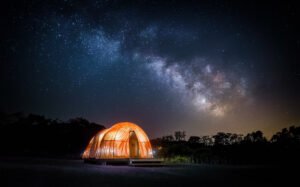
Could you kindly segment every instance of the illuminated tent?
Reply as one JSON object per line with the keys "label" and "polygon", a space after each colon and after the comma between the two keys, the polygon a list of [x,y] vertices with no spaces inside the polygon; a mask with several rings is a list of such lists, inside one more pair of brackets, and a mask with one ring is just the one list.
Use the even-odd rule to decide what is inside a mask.
{"label": "illuminated tent", "polygon": [[105,129],[97,133],[90,141],[88,145],[83,154],[83,159],[117,159],[140,158],[153,158],[151,145],[149,140],[146,134],[138,125],[128,122],[121,122],[123,123],[118,123],[114,125],[109,129]]}

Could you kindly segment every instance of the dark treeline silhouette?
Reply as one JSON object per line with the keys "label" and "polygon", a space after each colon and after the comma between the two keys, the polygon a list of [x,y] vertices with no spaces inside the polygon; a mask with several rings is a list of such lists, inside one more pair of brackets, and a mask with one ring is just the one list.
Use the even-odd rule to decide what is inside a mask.
{"label": "dark treeline silhouette", "polygon": [[[276,163],[287,164],[291,164],[300,163],[300,127],[291,126],[291,127],[282,129],[282,131],[277,133],[269,140],[266,139],[261,131],[252,132],[244,136],[240,134],[220,132],[212,136],[191,136],[186,141],[186,132],[177,130],[174,134],[151,140],[152,145],[155,157],[163,158],[168,161],[175,162],[206,163],[241,164],[272,164]],[[104,129],[104,126],[94,123],[82,118],[77,118],[64,121],[48,119],[43,116],[33,114],[25,115],[21,113],[8,114],[0,113],[0,156],[23,156],[46,157],[80,158],[90,139],[100,130]]]}
{"label": "dark treeline silhouette", "polygon": [[104,126],[95,123],[91,123],[85,119],[81,118],[70,119],[69,121],[65,122],[64,121],[48,119],[43,116],[33,114],[25,115],[21,113],[8,114],[0,113],[0,156],[28,156],[51,157],[56,157],[79,158],[88,142],[94,134],[96,134],[99,130],[104,129]]}
{"label": "dark treeline silhouette", "polygon": [[300,127],[290,126],[292,127],[282,129],[282,131],[275,134],[269,141],[266,139],[261,131],[249,133],[245,136],[238,134],[220,132],[212,136],[191,136],[186,142],[185,137],[185,132],[175,132],[174,137],[170,135],[151,140],[155,153],[155,157],[163,158],[170,161],[179,162],[202,163],[210,163],[214,164],[218,163],[225,164],[300,164]]}

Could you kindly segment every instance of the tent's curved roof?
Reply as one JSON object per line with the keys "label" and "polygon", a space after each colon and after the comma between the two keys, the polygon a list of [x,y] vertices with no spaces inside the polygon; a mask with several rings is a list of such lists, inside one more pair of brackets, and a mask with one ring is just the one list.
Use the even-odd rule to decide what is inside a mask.
{"label": "tent's curved roof", "polygon": [[90,140],[89,144],[84,152],[83,157],[84,159],[93,158],[97,159],[106,158],[129,158],[129,140],[130,132],[135,132],[138,141],[139,155],[140,158],[152,158],[152,150],[150,142],[145,132],[137,125],[133,123],[127,122],[123,122],[113,125],[110,129],[105,129],[99,132]]}

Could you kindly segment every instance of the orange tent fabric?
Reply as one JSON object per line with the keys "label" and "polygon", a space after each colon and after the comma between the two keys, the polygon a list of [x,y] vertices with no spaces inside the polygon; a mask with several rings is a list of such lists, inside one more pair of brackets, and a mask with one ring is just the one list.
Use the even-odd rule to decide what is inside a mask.
{"label": "orange tent fabric", "polygon": [[145,132],[137,125],[133,123],[127,122],[123,122],[113,125],[110,129],[105,129],[97,133],[90,141],[82,156],[83,159],[112,159],[133,158],[153,158],[151,145],[149,140]]}

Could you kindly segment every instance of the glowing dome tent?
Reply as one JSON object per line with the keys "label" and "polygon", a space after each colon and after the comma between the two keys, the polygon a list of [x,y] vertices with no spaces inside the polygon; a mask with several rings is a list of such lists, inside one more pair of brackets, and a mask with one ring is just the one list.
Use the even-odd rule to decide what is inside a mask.
{"label": "glowing dome tent", "polygon": [[118,159],[141,158],[153,158],[151,145],[149,140],[146,134],[138,125],[128,122],[121,122],[123,123],[118,123],[114,125],[109,129],[105,129],[97,133],[90,141],[88,145],[83,154],[83,159]]}

